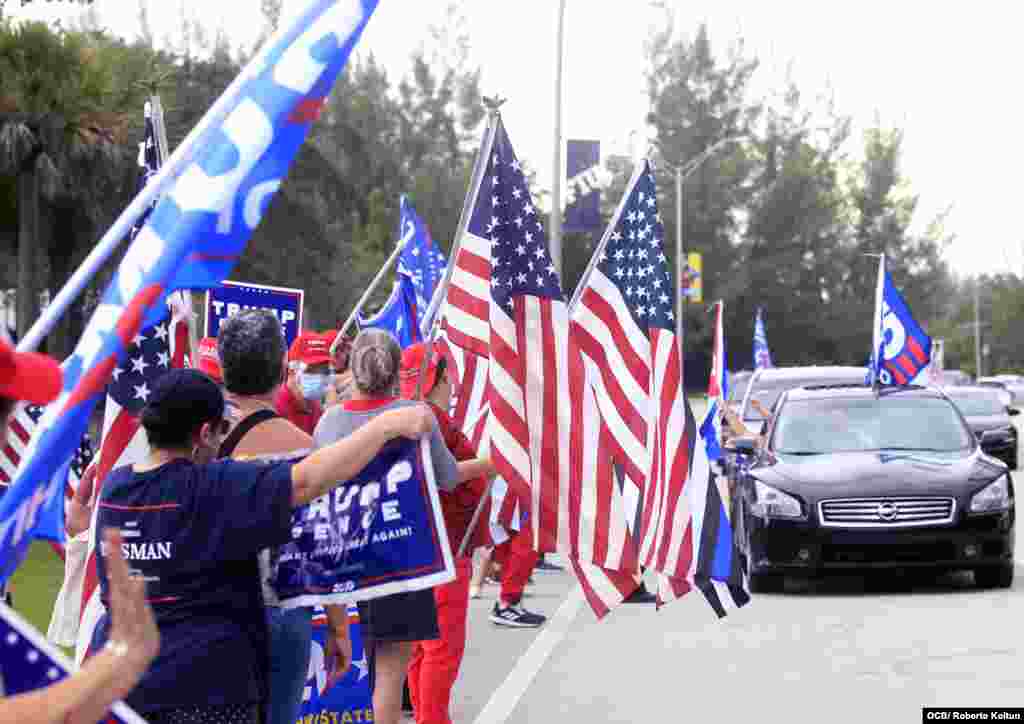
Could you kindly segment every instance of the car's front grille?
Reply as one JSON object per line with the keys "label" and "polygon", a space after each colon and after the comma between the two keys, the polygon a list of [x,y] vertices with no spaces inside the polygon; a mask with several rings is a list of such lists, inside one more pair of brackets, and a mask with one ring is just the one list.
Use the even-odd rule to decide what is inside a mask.
{"label": "car's front grille", "polygon": [[951,498],[925,497],[894,497],[890,498],[858,498],[826,500],[819,502],[819,518],[823,526],[849,528],[882,528],[939,525],[949,523],[953,520],[955,509],[955,500]]}

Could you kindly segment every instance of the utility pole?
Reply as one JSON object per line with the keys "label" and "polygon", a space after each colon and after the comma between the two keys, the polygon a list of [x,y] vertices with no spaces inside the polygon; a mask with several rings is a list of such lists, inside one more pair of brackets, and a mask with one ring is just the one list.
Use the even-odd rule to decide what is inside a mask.
{"label": "utility pole", "polygon": [[683,188],[683,166],[678,164],[675,168],[676,237],[676,287],[677,307],[676,311],[677,317],[677,333],[682,340],[684,312],[687,300],[683,298],[682,287],[683,270],[687,267],[684,253],[682,228],[683,220],[683,202],[682,198]]}
{"label": "utility pole", "polygon": [[976,380],[983,376],[982,367],[981,326],[980,317],[980,295],[979,291],[980,283],[980,275],[975,277],[974,290],[974,320],[975,336]]}
{"label": "utility pole", "polygon": [[552,196],[550,253],[559,278],[562,274],[562,208],[561,204],[562,162],[562,80],[564,33],[564,20],[566,0],[559,0],[559,5],[557,23],[554,122],[554,166]]}

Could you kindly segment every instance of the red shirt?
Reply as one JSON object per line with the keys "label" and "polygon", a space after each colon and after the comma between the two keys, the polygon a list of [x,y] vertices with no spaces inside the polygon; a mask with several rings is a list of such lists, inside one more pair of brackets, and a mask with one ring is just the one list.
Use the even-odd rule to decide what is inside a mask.
{"label": "red shirt", "polygon": [[297,400],[286,383],[280,387],[275,400],[275,406],[277,413],[291,422],[306,433],[312,436],[316,426],[322,415],[322,407],[318,401]]}
{"label": "red shirt", "polygon": [[[456,555],[478,504],[486,491],[487,483],[486,478],[473,478],[450,491],[440,491],[439,497],[453,555]],[[456,427],[447,413],[433,403],[429,403],[447,447],[458,462],[477,458],[477,452],[471,441]],[[467,546],[466,555],[471,552],[473,546]],[[487,521],[478,521],[478,525],[487,525]]]}

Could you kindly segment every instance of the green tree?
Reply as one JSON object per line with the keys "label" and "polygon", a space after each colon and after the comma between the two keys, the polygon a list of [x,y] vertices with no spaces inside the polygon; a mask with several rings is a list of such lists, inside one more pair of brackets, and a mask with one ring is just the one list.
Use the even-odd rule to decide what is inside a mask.
{"label": "green tree", "polygon": [[[125,180],[122,142],[126,137],[129,120],[123,111],[133,105],[138,109],[141,90],[137,80],[147,67],[124,62],[132,55],[123,44],[112,42],[100,33],[79,33],[54,30],[41,23],[15,24],[0,23],[0,175],[12,180],[15,188],[18,267],[18,332],[23,335],[37,315],[39,294],[43,289],[57,290],[70,273],[74,264],[95,239],[85,240],[102,220],[105,199],[116,196]],[[68,351],[70,327],[64,324],[50,341],[55,354]]]}

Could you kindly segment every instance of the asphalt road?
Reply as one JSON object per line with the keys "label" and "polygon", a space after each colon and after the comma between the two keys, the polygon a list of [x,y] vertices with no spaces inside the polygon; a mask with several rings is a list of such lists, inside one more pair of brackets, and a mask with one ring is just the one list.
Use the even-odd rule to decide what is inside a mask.
{"label": "asphalt road", "polygon": [[453,721],[459,724],[575,722],[777,721],[794,722],[920,722],[922,706],[1024,706],[1024,573],[1019,562],[1015,585],[1008,591],[976,591],[968,573],[915,584],[895,576],[830,578],[813,586],[790,584],[785,594],[757,596],[749,605],[720,622],[697,593],[657,611],[653,606],[625,604],[600,623],[578,598],[571,573],[536,572],[525,606],[553,617],[542,630],[516,630],[494,627],[487,618],[498,589],[485,587],[484,598],[471,602],[468,648],[453,698]]}

